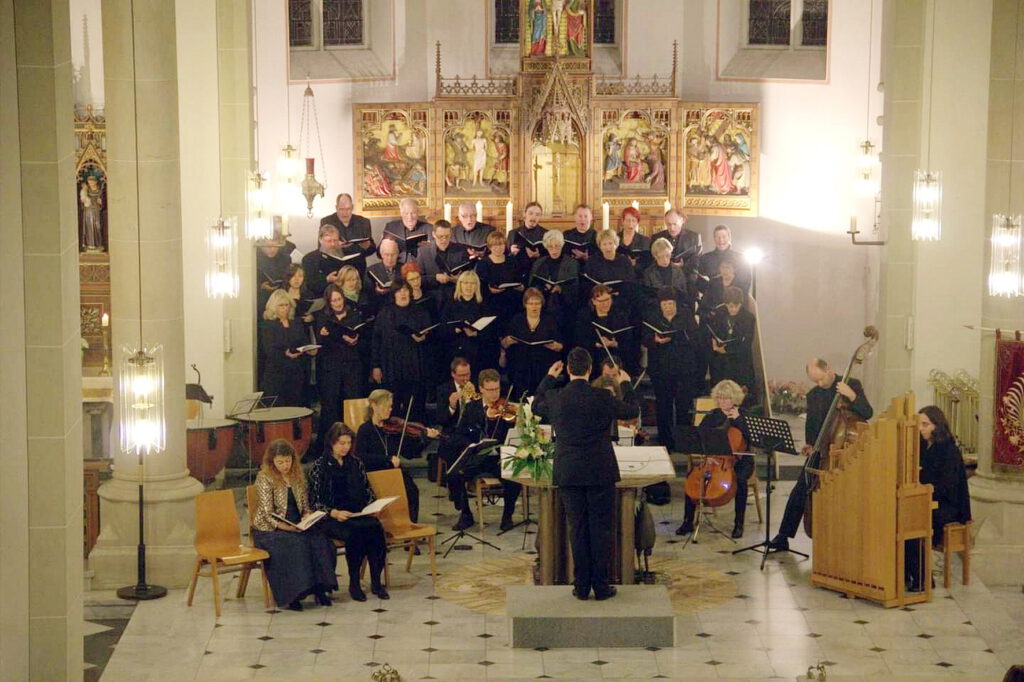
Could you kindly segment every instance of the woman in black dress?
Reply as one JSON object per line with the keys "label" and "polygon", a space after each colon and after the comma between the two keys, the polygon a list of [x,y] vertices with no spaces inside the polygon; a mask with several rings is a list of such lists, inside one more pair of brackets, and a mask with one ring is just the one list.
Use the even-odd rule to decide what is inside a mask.
{"label": "woman in black dress", "polygon": [[498,344],[494,320],[482,330],[473,329],[469,325],[487,315],[480,290],[480,280],[474,271],[460,273],[456,282],[454,296],[446,305],[442,317],[441,337],[445,344],[446,360],[449,364],[454,357],[462,357],[469,361],[473,369],[496,368],[498,364]]}
{"label": "woman in black dress", "polygon": [[588,260],[581,279],[585,299],[589,301],[590,291],[596,284],[604,284],[611,287],[616,297],[628,308],[630,317],[632,319],[635,303],[637,275],[633,265],[629,258],[618,252],[619,236],[611,230],[601,230],[596,239],[599,252]]}
{"label": "woman in black dress", "polygon": [[[302,324],[295,319],[295,308],[291,298],[284,290],[277,290],[269,297],[260,326],[260,346],[264,361],[264,367],[261,389],[266,396],[277,396],[276,406],[306,406],[304,391],[308,378],[309,370],[307,354],[295,349],[310,343]],[[317,350],[309,350],[309,355],[316,355]]]}
{"label": "woman in black dress", "polygon": [[269,443],[255,483],[257,507],[250,510],[253,544],[271,554],[265,565],[268,580],[277,605],[296,611],[302,611],[301,599],[312,593],[320,605],[328,606],[332,603],[328,593],[339,589],[335,574],[336,552],[334,546],[316,525],[303,532],[289,524],[274,518],[273,513],[295,524],[312,511],[308,501],[306,481],[294,448],[283,438]]}
{"label": "woman in black dress", "polygon": [[[401,277],[409,286],[411,291],[410,306],[426,312],[431,324],[441,323],[441,311],[437,297],[423,289],[423,269],[417,261],[409,261],[400,268]],[[446,365],[444,361],[444,350],[439,327],[429,334],[422,345],[424,364],[423,382],[427,388],[426,398],[430,398],[430,392],[442,379]],[[404,402],[399,400],[400,405]]]}
{"label": "woman in black dress", "polygon": [[551,230],[544,235],[542,241],[546,254],[535,262],[531,270],[528,284],[542,292],[545,297],[545,312],[556,319],[562,338],[570,338],[573,333],[579,294],[579,263],[564,251],[565,241],[563,233],[557,230]]}
{"label": "woman in black dress", "polygon": [[506,355],[509,378],[513,388],[512,397],[534,392],[553,362],[561,357],[564,347],[558,325],[554,317],[543,312],[544,296],[538,289],[530,287],[523,294],[523,311],[512,318],[501,341],[501,345]]}
{"label": "woman in black dress", "polygon": [[315,462],[309,471],[309,486],[310,504],[313,509],[323,511],[329,516],[318,524],[319,530],[328,537],[345,542],[345,554],[349,577],[349,592],[354,601],[368,600],[360,584],[360,571],[364,557],[369,561],[371,592],[381,599],[390,599],[381,579],[387,552],[384,530],[377,516],[350,517],[375,499],[363,462],[353,454],[354,434],[344,423],[334,422],[327,431],[322,454]]}
{"label": "woman in black dress", "polygon": [[972,518],[967,480],[962,455],[950,431],[948,422],[943,412],[937,406],[927,406],[919,410],[919,431],[921,436],[920,457],[921,466],[920,483],[933,485],[933,499],[939,506],[932,511],[932,547],[941,546],[944,526],[949,523],[965,523]]}
{"label": "woman in black dress", "polygon": [[407,402],[412,399],[412,419],[419,421],[423,418],[428,376],[427,372],[424,343],[434,330],[423,332],[434,323],[425,309],[411,304],[412,292],[407,282],[394,289],[392,303],[381,310],[375,321],[373,333],[372,364],[372,380],[377,384],[388,387],[395,395],[404,415]]}
{"label": "woman in black dress", "polygon": [[645,306],[647,312],[657,312],[659,291],[665,287],[671,287],[675,293],[675,298],[678,310],[694,312],[693,300],[689,294],[686,274],[682,265],[672,263],[671,259],[673,250],[671,242],[664,238],[660,238],[651,245],[651,251],[654,262],[643,271],[642,278]]}
{"label": "woman in black dress", "polygon": [[752,347],[755,331],[755,317],[743,308],[745,296],[738,287],[730,287],[724,294],[724,306],[720,307],[705,320],[702,317],[703,331],[708,333],[710,351],[709,360],[710,377],[712,385],[729,378],[747,389],[747,402],[753,405],[757,403]]}
{"label": "woman in black dress", "polygon": [[626,371],[634,376],[638,375],[639,351],[634,341],[637,336],[623,305],[613,297],[611,289],[604,285],[596,285],[592,289],[588,308],[581,311],[577,317],[574,336],[574,344],[588,350],[592,355],[593,374],[599,373],[602,360],[614,353],[622,358]]}
{"label": "woman in black dress", "polygon": [[340,289],[346,300],[346,307],[359,313],[365,325],[362,329],[357,346],[360,357],[360,384],[362,391],[358,397],[364,396],[369,377],[372,349],[374,305],[367,291],[363,287],[362,277],[358,269],[350,265],[346,265],[341,268],[337,279]]}
{"label": "woman in black dress", "polygon": [[503,328],[520,307],[521,295],[524,290],[523,275],[516,260],[507,255],[507,238],[501,230],[493,230],[487,237],[487,255],[479,260],[476,270],[481,282],[484,299],[488,313],[498,317],[494,324],[500,325],[496,328]]}
{"label": "woman in black dress", "polygon": [[388,390],[378,389],[371,392],[368,398],[369,403],[367,419],[359,428],[356,435],[356,448],[355,453],[363,463],[368,472],[397,468],[401,468],[409,505],[410,519],[414,522],[418,522],[419,500],[419,490],[407,469],[401,467],[400,455],[409,458],[409,453],[415,452],[417,457],[424,444],[423,438],[435,438],[440,434],[436,429],[428,428],[420,437],[412,436],[406,433],[404,439],[402,418],[392,417],[393,395]]}
{"label": "woman in black dress", "polygon": [[623,209],[620,220],[621,228],[619,234],[620,243],[618,249],[620,253],[629,259],[638,275],[642,274],[652,263],[651,246],[652,242],[651,237],[639,233],[640,211],[630,206]]}
{"label": "woman in black dress", "polygon": [[719,272],[708,281],[705,291],[700,301],[699,312],[702,318],[710,315],[725,302],[725,291],[729,288],[735,286],[745,293],[747,292],[737,285],[735,261],[731,258],[725,257],[719,263]]}
{"label": "woman in black dress", "polygon": [[325,306],[318,314],[313,325],[315,339],[321,346],[316,359],[317,383],[320,399],[320,438],[317,442],[322,443],[328,427],[342,419],[343,400],[361,398],[366,394],[362,379],[362,365],[358,347],[360,339],[366,331],[362,318],[358,311],[349,305],[338,284],[328,284],[324,294]]}

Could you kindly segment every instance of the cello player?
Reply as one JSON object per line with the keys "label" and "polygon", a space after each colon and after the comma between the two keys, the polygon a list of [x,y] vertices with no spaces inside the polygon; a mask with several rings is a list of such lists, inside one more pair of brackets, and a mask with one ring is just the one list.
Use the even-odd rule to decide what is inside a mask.
{"label": "cello player", "polygon": [[[808,456],[812,455],[814,447],[829,411],[833,399],[837,393],[848,399],[850,411],[865,421],[872,417],[873,409],[866,397],[861,382],[852,378],[848,384],[843,381],[823,358],[814,357],[809,360],[806,366],[807,375],[815,385],[807,394],[807,415],[805,429],[805,443],[801,454]],[[794,537],[805,510],[807,494],[807,475],[801,474],[790,494],[779,530],[770,543],[770,548],[776,550],[789,550],[788,539]],[[818,467],[819,461],[808,461],[807,466]]]}
{"label": "cello player", "polygon": [[[746,411],[740,407],[745,395],[741,387],[733,380],[724,380],[717,383],[711,391],[711,397],[717,402],[717,407],[706,414],[700,424],[699,429],[704,430],[737,427],[745,440],[749,445],[750,435],[745,418]],[[754,469],[754,458],[750,456],[736,456],[733,467],[736,476],[735,489],[735,520],[731,538],[742,538],[748,491],[748,481]],[[684,521],[676,530],[676,535],[688,535],[693,533],[697,502],[686,495]]]}

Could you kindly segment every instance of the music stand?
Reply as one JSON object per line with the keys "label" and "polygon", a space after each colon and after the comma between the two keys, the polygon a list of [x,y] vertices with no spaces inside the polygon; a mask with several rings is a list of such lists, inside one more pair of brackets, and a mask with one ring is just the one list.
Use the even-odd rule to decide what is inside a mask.
{"label": "music stand", "polygon": [[[491,439],[485,439],[479,442],[467,445],[445,473],[450,477],[452,473],[461,471],[471,462],[478,458],[482,459],[492,453],[481,454],[482,450],[498,446],[498,441]],[[446,559],[448,555],[453,549],[468,550],[473,548],[468,545],[460,545],[456,544],[459,539],[467,537],[496,550],[501,551],[500,547],[482,538],[467,532],[464,528],[445,540],[439,544],[441,548],[446,544],[451,543],[443,555]],[[467,498],[466,505],[470,504]]]}
{"label": "music stand", "polygon": [[774,480],[773,476],[775,469],[775,452],[779,451],[796,455],[797,451],[788,423],[784,420],[749,415],[745,417],[751,439],[751,445],[766,450],[767,457],[765,540],[759,543],[734,551],[733,555],[750,550],[762,553],[760,569],[764,568],[768,555],[777,552],[789,552],[809,559],[807,554],[794,550],[773,548],[770,541],[771,525],[771,498]]}
{"label": "music stand", "polygon": [[[727,430],[719,428],[711,429],[697,429],[697,433],[700,443],[700,454],[706,457],[732,455],[734,454],[728,439]],[[735,544],[735,540],[714,525],[710,520],[706,520],[705,504],[703,495],[696,502],[695,522],[693,531],[684,543],[684,547],[691,542],[697,545],[697,535],[703,526],[707,525],[712,533],[717,533],[728,539]],[[705,477],[703,484],[705,491],[710,479],[710,471]]]}

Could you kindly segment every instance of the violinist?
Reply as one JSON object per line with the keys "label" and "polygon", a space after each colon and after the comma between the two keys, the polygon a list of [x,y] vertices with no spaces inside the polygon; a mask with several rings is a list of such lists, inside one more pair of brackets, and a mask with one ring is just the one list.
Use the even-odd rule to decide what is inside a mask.
{"label": "violinist", "polygon": [[392,417],[393,397],[390,391],[378,389],[371,392],[368,399],[367,421],[360,426],[356,434],[355,453],[363,462],[367,472],[397,468],[401,469],[409,505],[410,519],[414,522],[418,521],[419,501],[419,490],[407,469],[402,467],[400,456],[411,457],[407,453],[416,448],[422,449],[425,438],[437,438],[439,430],[412,423],[407,423],[401,417]]}
{"label": "violinist", "polygon": [[[465,447],[485,439],[493,439],[503,444],[508,431],[515,421],[515,411],[501,395],[500,377],[495,369],[485,369],[480,372],[479,378],[480,392],[479,397],[466,403],[461,418],[453,428],[456,435],[449,442],[459,444],[457,450],[449,455],[448,461],[453,463]],[[466,484],[480,476],[500,477],[500,456],[496,450],[493,454],[467,462],[448,476],[449,495],[460,515],[453,528],[456,532],[474,526],[475,520],[469,505]],[[503,495],[503,511],[500,529],[507,530],[513,526],[512,516],[521,488],[519,484],[502,479]]]}
{"label": "violinist", "polygon": [[[750,435],[745,418],[746,411],[739,406],[745,397],[742,388],[736,383],[730,380],[724,380],[715,385],[711,392],[711,397],[717,402],[717,407],[706,414],[700,424],[700,430],[737,428],[745,443],[750,444]],[[737,539],[743,536],[744,520],[747,502],[748,488],[748,480],[754,470],[754,457],[747,455],[736,455],[732,466],[735,474],[735,520],[731,537]],[[694,529],[694,518],[697,505],[696,501],[687,496],[685,502],[685,514],[683,523],[676,530],[676,535],[690,535]]]}
{"label": "violinist", "polygon": [[[852,378],[848,384],[843,382],[825,360],[816,357],[809,360],[806,367],[807,376],[815,385],[807,394],[807,413],[805,429],[805,443],[801,453],[806,457],[814,454],[814,446],[823,427],[832,402],[837,393],[849,402],[849,411],[865,421],[873,416],[873,409],[866,397],[860,381]],[[788,539],[794,537],[804,513],[807,496],[808,475],[802,474],[798,479],[789,497],[778,533],[770,543],[771,549],[785,550],[789,548]],[[818,467],[818,461],[808,461],[807,466]]]}

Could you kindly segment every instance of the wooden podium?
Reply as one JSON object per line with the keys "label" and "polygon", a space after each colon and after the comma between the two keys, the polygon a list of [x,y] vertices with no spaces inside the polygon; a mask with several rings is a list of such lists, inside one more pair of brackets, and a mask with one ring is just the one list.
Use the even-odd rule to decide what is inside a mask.
{"label": "wooden podium", "polygon": [[[634,523],[637,492],[640,488],[677,477],[674,467],[665,448],[660,446],[614,446],[621,478],[616,487],[616,518],[615,543],[610,574],[612,583],[628,585],[635,583],[634,568],[635,542]],[[526,475],[511,477],[503,473],[503,477],[539,491],[539,514],[537,547],[539,562],[538,585],[570,584],[572,580],[573,570],[566,516],[558,489],[549,479],[536,481]],[[515,448],[506,446],[502,450],[502,456],[511,455]]]}
{"label": "wooden podium", "polygon": [[[812,497],[814,526],[811,584],[876,602],[886,607],[931,601],[931,532],[932,486],[919,482],[920,461],[919,442],[914,396],[909,394],[893,399],[885,413],[872,423],[860,425],[854,442],[845,448],[834,448],[818,470],[811,471],[820,477],[820,485]],[[907,551],[920,552],[923,591],[911,593],[905,591],[904,569]]]}

